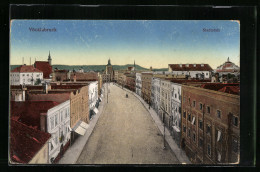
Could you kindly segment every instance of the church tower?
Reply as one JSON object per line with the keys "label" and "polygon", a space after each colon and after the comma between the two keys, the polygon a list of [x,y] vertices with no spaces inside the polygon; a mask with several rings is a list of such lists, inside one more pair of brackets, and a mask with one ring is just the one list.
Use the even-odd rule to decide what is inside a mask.
{"label": "church tower", "polygon": [[50,50],[49,52],[48,61],[51,66],[52,64],[52,58],[51,60]]}

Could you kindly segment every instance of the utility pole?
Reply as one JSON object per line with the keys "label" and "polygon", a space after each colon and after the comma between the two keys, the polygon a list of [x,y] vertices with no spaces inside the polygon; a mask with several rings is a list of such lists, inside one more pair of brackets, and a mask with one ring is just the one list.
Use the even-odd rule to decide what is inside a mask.
{"label": "utility pole", "polygon": [[107,87],[107,104],[108,102],[108,82],[106,83]]}

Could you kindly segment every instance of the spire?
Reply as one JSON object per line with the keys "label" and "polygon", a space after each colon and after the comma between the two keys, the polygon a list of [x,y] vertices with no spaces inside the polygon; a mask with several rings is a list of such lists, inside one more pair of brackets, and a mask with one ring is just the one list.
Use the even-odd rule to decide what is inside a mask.
{"label": "spire", "polygon": [[227,62],[229,62],[229,58],[228,56]]}
{"label": "spire", "polygon": [[49,52],[48,61],[51,66],[52,64],[52,58],[51,60],[50,50]]}
{"label": "spire", "polygon": [[108,64],[109,65],[111,65],[111,62],[109,57]]}
{"label": "spire", "polygon": [[134,61],[134,68],[135,66],[135,59]]}

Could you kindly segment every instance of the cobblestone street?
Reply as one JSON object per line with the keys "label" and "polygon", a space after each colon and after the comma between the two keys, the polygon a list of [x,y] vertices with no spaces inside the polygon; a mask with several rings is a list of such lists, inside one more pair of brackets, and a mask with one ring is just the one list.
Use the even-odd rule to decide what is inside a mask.
{"label": "cobblestone street", "polygon": [[[126,98],[126,91],[110,83],[109,89],[108,102],[104,107],[104,109],[92,133],[76,163],[77,164],[176,164],[180,163],[175,156],[167,144],[165,151],[163,148],[163,137],[157,127],[154,123],[150,115],[137,98],[131,94],[128,94],[129,98]],[[103,95],[107,97],[107,92]]]}

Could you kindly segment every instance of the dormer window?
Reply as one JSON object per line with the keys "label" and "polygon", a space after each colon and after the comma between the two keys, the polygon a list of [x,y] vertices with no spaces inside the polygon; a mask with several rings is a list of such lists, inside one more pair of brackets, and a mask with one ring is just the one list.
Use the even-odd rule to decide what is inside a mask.
{"label": "dormer window", "polygon": [[196,64],[194,64],[193,67],[196,67]]}
{"label": "dormer window", "polygon": [[182,67],[182,64],[178,65],[181,67]]}
{"label": "dormer window", "polygon": [[186,67],[189,67],[189,64],[186,64]]}
{"label": "dormer window", "polygon": [[201,64],[201,67],[204,67],[204,64]]}

